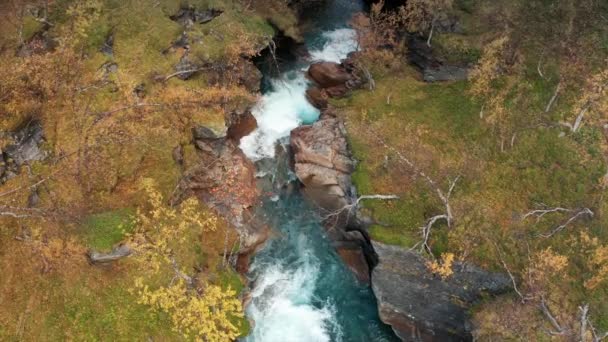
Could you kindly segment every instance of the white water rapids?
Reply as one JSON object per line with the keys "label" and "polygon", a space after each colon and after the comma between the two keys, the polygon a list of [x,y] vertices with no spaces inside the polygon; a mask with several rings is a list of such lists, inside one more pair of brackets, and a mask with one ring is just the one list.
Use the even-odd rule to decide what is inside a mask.
{"label": "white water rapids", "polygon": [[[272,90],[263,95],[261,99],[252,111],[258,123],[258,128],[251,134],[241,140],[240,147],[247,156],[254,161],[266,158],[273,158],[275,154],[275,144],[281,139],[288,136],[292,130],[302,124],[308,124],[317,120],[320,112],[307,101],[305,93],[309,83],[305,76],[308,64],[304,68],[284,73],[280,79],[271,80]],[[326,41],[322,49],[310,51],[311,62],[322,61],[339,62],[357,48],[356,35],[353,29],[344,28],[323,33],[323,37]]]}
{"label": "white water rapids", "polygon": [[[252,263],[251,272],[257,276],[251,294],[252,299],[247,309],[247,313],[255,322],[252,334],[244,340],[252,342],[323,342],[337,339],[341,340],[340,328],[335,320],[336,312],[332,303],[314,304],[318,278],[321,273],[321,260],[315,255],[314,240],[305,234],[288,237],[291,247],[291,260],[287,262],[260,261]],[[310,124],[318,119],[320,112],[307,101],[305,93],[309,84],[304,74],[311,62],[322,61],[339,62],[357,48],[355,31],[344,28],[323,33],[322,37],[325,42],[321,49],[310,51],[311,61],[303,68],[284,73],[281,79],[271,80],[272,89],[264,95],[252,112],[258,123],[258,128],[251,134],[241,140],[240,147],[249,158],[255,160],[274,157],[276,143],[289,135],[292,130],[302,124]],[[320,230],[316,225],[309,228]]]}

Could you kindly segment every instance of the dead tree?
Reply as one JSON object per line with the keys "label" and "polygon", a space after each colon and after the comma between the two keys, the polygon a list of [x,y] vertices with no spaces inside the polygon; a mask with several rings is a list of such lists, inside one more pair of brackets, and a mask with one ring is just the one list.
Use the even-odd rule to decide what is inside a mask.
{"label": "dead tree", "polygon": [[101,264],[110,263],[121,259],[129,256],[134,252],[129,246],[125,244],[121,244],[113,249],[110,253],[103,253],[91,250],[87,253],[89,260],[92,264]]}
{"label": "dead tree", "polygon": [[565,222],[546,233],[541,234],[539,235],[543,237],[548,238],[554,235],[562,230],[582,216],[594,217],[594,212],[588,208],[572,209],[560,207],[555,207],[551,208],[544,205],[541,205],[544,207],[541,209],[532,210],[522,216],[522,220],[525,220],[530,217],[536,217],[536,223],[544,216],[548,214],[557,213],[573,213],[573,215]]}
{"label": "dead tree", "polygon": [[567,221],[560,225],[555,228],[549,232],[540,235],[543,237],[548,238],[558,233],[564,229],[569,225],[580,217],[586,215],[592,217],[594,216],[594,212],[587,208],[583,208],[581,209],[576,211],[574,215],[570,217]]}
{"label": "dead tree", "polygon": [[323,220],[327,220],[338,217],[344,214],[347,214],[349,218],[359,207],[360,202],[363,200],[371,200],[369,199],[378,200],[396,200],[400,198],[395,195],[362,195],[356,199],[353,203],[346,205],[336,210],[331,212],[323,217]]}
{"label": "dead tree", "polygon": [[441,189],[441,187],[428,175],[424,171],[417,167],[415,163],[395,148],[386,143],[383,139],[370,128],[368,128],[370,132],[383,147],[392,152],[397,156],[399,161],[412,170],[415,174],[424,179],[428,186],[434,191],[444,207],[444,213],[434,216],[427,220],[426,224],[421,228],[422,232],[422,240],[411,249],[421,248],[421,250],[426,250],[431,256],[432,254],[429,244],[429,240],[432,228],[435,223],[442,220],[445,220],[448,227],[451,228],[453,224],[453,214],[450,202],[450,198],[461,175],[459,175],[449,182],[449,186],[447,192]]}

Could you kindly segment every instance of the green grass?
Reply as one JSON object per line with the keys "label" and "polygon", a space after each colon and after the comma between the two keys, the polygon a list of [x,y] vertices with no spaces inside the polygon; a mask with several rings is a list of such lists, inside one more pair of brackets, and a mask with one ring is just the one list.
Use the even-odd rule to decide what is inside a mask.
{"label": "green grass", "polygon": [[126,279],[115,279],[116,283],[100,288],[95,285],[91,286],[90,280],[86,280],[74,286],[70,286],[58,281],[55,285],[50,287],[52,297],[62,309],[53,311],[46,317],[41,337],[51,340],[58,340],[71,339],[85,341],[109,340],[116,341],[144,341],[155,337],[170,336],[174,339],[179,338],[171,332],[171,321],[167,316],[156,312],[145,305],[137,304],[134,296],[126,290],[132,285]]}
{"label": "green grass", "polygon": [[132,232],[133,226],[131,217],[135,212],[131,209],[118,209],[101,213],[91,215],[86,218],[80,230],[85,242],[87,246],[96,250],[108,251],[123,239],[126,233]]}

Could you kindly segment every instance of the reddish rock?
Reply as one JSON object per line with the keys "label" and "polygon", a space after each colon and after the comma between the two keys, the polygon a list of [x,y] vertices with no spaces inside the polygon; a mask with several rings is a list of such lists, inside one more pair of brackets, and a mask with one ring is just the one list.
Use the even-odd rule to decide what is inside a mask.
{"label": "reddish rock", "polygon": [[340,64],[333,62],[319,62],[311,65],[308,70],[308,77],[316,83],[321,88],[328,88],[346,84],[351,78],[351,74]]}
{"label": "reddish rock", "polygon": [[250,111],[246,111],[243,113],[232,112],[227,118],[227,125],[229,126],[227,132],[227,137],[232,140],[239,142],[241,138],[248,135],[252,132],[257,128],[257,121]]}
{"label": "reddish rock", "polygon": [[312,87],[306,90],[306,97],[309,102],[314,106],[319,109],[323,109],[327,108],[328,104],[328,100],[327,102],[328,97],[327,93],[323,90],[317,87]]}

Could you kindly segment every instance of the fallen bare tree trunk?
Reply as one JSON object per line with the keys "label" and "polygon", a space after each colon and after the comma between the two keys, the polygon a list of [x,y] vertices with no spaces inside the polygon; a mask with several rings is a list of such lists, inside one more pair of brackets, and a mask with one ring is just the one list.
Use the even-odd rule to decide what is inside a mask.
{"label": "fallen bare tree trunk", "polygon": [[125,244],[121,244],[113,249],[110,253],[103,253],[91,250],[87,253],[88,258],[92,264],[101,264],[113,262],[126,257],[130,256],[133,252],[129,246]]}

